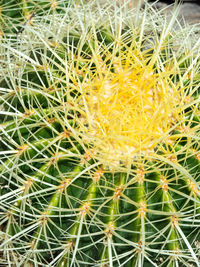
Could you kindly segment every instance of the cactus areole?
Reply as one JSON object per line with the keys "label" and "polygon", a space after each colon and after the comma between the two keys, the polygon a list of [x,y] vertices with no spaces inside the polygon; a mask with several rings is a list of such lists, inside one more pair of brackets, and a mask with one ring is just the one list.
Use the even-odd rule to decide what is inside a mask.
{"label": "cactus areole", "polygon": [[[178,9],[175,9],[170,19],[155,11],[152,6],[147,4],[144,10],[137,8],[131,9],[128,3],[120,6],[114,3],[102,5],[93,1],[86,4],[67,4],[61,1],[52,1],[48,5],[35,6],[34,14],[17,34],[14,26],[15,20],[4,6],[4,30],[1,35],[0,128],[0,265],[11,266],[100,267],[154,267],[200,266],[200,138],[199,134],[200,126],[199,94],[200,82],[200,62],[199,41],[195,33],[195,28],[182,28],[176,20]],[[27,9],[33,6],[24,3],[18,6],[27,22]]]}

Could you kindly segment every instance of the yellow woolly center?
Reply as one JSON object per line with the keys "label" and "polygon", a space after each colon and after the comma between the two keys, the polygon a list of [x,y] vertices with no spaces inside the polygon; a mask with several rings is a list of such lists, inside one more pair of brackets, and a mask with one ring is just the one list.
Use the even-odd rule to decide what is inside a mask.
{"label": "yellow woolly center", "polygon": [[142,58],[138,59],[133,58],[129,53],[120,57],[115,57],[109,65],[101,60],[96,71],[91,78],[86,81],[83,87],[83,108],[87,123],[84,130],[85,138],[94,148],[95,152],[102,154],[105,161],[119,160],[123,161],[128,158],[132,158],[138,153],[148,153],[154,149],[157,144],[165,139],[169,136],[172,124],[180,114],[178,107],[180,107],[181,95],[178,88],[173,85],[168,70],[164,71],[160,68],[156,69],[149,66],[146,60]]}

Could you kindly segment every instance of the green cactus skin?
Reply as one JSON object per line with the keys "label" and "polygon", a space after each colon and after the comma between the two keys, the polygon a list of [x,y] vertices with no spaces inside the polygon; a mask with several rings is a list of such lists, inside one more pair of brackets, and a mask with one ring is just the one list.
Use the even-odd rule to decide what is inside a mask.
{"label": "green cactus skin", "polygon": [[[1,41],[0,124],[0,251],[1,255],[0,266],[27,266],[86,267],[90,266],[107,267],[143,267],[159,266],[166,267],[200,266],[200,159],[199,114],[200,54],[194,28],[181,28],[176,20],[177,8],[169,22],[147,4],[145,10],[132,10],[125,5],[119,6],[115,3],[101,6],[97,1],[86,4],[67,4],[63,1],[49,1],[26,27],[18,35],[14,26],[15,20],[11,16],[9,23],[5,23]],[[21,1],[18,6],[21,15],[28,9],[33,10],[34,5]],[[23,21],[19,14],[19,25]]]}

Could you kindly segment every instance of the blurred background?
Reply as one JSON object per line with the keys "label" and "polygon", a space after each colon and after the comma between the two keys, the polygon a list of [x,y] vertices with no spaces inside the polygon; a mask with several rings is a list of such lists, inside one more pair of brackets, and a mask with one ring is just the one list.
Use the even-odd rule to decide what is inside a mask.
{"label": "blurred background", "polygon": [[[179,20],[181,24],[186,24],[193,25],[199,23],[200,23],[200,0],[175,0],[177,1],[171,0],[156,0],[158,1],[153,0],[149,0],[147,1],[153,3],[155,8],[159,10],[163,9],[163,13],[164,12],[170,15],[170,11],[172,11],[174,3],[179,4],[181,5],[180,10],[179,16]],[[131,0],[133,1],[127,0],[118,0],[122,2],[125,1],[132,2],[132,5],[138,5],[140,2],[143,6],[146,0]]]}
{"label": "blurred background", "polygon": [[[185,23],[190,25],[198,23],[200,23],[200,0],[184,0],[180,1],[177,1],[177,3],[181,4],[181,7],[179,17],[181,23],[184,24],[186,24]],[[156,8],[160,9],[165,8],[165,11],[163,12],[170,12],[171,9],[172,11],[172,3],[173,5],[175,1],[169,0],[164,0],[160,1],[157,1],[155,5],[156,7]],[[151,2],[155,2],[153,1],[148,1]]]}

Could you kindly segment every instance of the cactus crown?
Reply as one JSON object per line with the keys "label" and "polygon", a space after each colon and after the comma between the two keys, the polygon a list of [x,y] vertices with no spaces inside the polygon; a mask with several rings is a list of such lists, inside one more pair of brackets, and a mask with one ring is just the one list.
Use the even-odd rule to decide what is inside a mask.
{"label": "cactus crown", "polygon": [[[81,84],[82,108],[83,112],[82,117],[85,118],[85,126],[80,125],[80,132],[84,132],[83,139],[92,144],[93,149],[101,154],[102,159],[104,163],[111,164],[117,160],[122,162],[133,159],[137,155],[143,153],[151,153],[159,142],[165,142],[170,140],[172,125],[181,120],[185,102],[186,96],[185,88],[181,87],[179,83],[174,83],[172,73],[175,73],[176,69],[173,58],[168,57],[167,62],[161,62],[153,67],[151,62],[152,56],[152,49],[141,51],[143,47],[135,47],[136,40],[132,38],[130,46],[123,44],[117,45],[113,43],[114,51],[101,53],[101,49],[97,48],[99,55],[95,53],[89,60],[90,64],[94,62],[95,66],[95,70],[88,74],[88,69],[83,68],[82,71],[87,73]],[[88,62],[85,67],[88,68]],[[81,102],[78,102],[79,107]]]}

